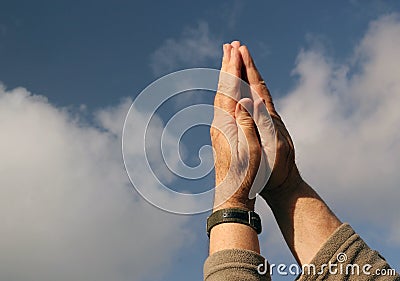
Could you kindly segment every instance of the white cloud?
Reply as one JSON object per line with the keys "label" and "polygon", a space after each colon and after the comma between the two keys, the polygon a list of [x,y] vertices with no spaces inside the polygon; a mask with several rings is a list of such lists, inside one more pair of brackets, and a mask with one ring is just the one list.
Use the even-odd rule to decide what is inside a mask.
{"label": "white cloud", "polygon": [[25,88],[7,90],[0,85],[0,212],[2,218],[0,222],[0,280],[97,280],[141,280],[146,277],[154,280],[168,269],[174,255],[184,244],[191,243],[187,239],[189,232],[184,225],[188,218],[162,212],[141,199],[129,183],[122,164],[120,140],[122,125],[130,100],[123,101],[119,106],[103,109],[97,113],[98,126],[84,125],[66,110],[54,107],[44,97],[30,94]]}
{"label": "white cloud", "polygon": [[[365,222],[385,230],[380,233],[389,232],[388,237],[393,236],[399,223],[397,206],[400,196],[398,167],[400,167],[400,109],[400,54],[397,49],[400,44],[400,18],[396,15],[387,15],[371,23],[367,32],[355,50],[354,54],[347,62],[341,63],[327,57],[319,48],[301,51],[298,57],[296,66],[293,72],[299,79],[298,83],[288,95],[278,101],[278,107],[295,141],[298,163],[305,178],[322,193],[344,220]],[[398,235],[396,242],[400,244]]]}
{"label": "white cloud", "polygon": [[208,23],[200,21],[196,27],[189,27],[185,28],[179,38],[169,38],[159,45],[161,46],[151,55],[151,61],[150,65],[155,75],[159,76],[159,75],[189,67],[198,67],[204,64],[208,61],[216,61],[221,55],[222,45],[218,43],[221,41],[214,35],[210,31]]}

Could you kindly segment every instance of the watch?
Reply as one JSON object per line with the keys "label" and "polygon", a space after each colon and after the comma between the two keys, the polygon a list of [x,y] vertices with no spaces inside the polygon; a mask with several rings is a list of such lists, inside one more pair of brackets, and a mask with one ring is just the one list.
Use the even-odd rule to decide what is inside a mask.
{"label": "watch", "polygon": [[245,209],[231,208],[226,209],[222,209],[214,212],[207,218],[207,225],[206,227],[207,231],[207,235],[210,236],[210,232],[213,227],[219,224],[226,223],[238,223],[250,226],[255,230],[258,235],[262,232],[261,220],[258,214],[253,211],[243,210]]}

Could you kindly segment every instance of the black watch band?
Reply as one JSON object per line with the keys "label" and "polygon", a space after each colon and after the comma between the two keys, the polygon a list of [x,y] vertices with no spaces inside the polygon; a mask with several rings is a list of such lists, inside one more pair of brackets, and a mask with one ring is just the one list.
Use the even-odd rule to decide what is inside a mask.
{"label": "black watch band", "polygon": [[218,210],[212,213],[207,219],[207,235],[210,236],[210,232],[213,227],[219,224],[224,223],[238,223],[247,225],[251,227],[255,230],[258,235],[262,232],[261,220],[258,214],[253,211],[246,210],[234,208],[229,208],[225,209]]}

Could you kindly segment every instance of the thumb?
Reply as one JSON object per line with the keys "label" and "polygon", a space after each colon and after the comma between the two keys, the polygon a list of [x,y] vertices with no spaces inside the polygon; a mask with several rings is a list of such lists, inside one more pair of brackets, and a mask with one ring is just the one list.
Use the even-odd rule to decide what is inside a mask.
{"label": "thumb", "polygon": [[258,163],[260,158],[261,152],[260,144],[258,139],[257,130],[254,121],[252,117],[253,111],[253,101],[248,98],[243,98],[237,103],[235,112],[235,116],[238,128],[238,158],[242,160],[249,159],[249,169],[253,169],[252,165],[257,165],[256,170],[258,167]]}

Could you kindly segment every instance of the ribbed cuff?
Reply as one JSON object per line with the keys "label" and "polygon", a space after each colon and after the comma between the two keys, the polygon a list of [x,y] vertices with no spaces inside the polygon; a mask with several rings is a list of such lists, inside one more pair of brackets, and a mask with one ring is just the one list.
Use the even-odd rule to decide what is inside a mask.
{"label": "ribbed cuff", "polygon": [[269,273],[263,274],[259,274],[258,269],[260,264],[265,265],[262,267],[263,271],[266,263],[265,259],[257,253],[249,250],[239,249],[229,249],[225,250],[219,251],[208,257],[204,265],[204,280],[209,281],[236,280],[263,281],[270,280]]}

